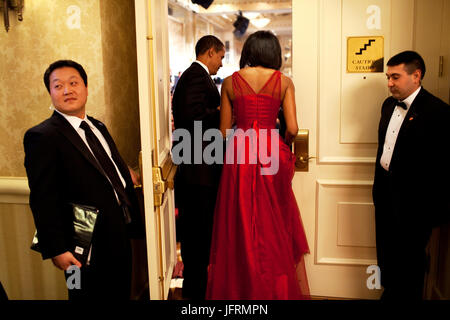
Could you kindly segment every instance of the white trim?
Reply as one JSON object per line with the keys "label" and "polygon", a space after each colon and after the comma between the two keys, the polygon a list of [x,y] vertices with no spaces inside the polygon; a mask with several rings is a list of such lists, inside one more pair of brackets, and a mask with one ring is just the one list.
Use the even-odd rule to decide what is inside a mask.
{"label": "white trim", "polygon": [[374,181],[370,180],[348,180],[328,179],[317,179],[317,184],[320,186],[372,186]]}
{"label": "white trim", "polygon": [[376,160],[376,157],[333,157],[325,156],[319,158],[319,164],[359,164],[357,163],[364,164],[374,164]]}
{"label": "white trim", "polygon": [[317,260],[317,264],[336,265],[352,265],[356,266],[367,265],[377,265],[377,260],[375,259],[357,259],[337,258],[323,257]]}

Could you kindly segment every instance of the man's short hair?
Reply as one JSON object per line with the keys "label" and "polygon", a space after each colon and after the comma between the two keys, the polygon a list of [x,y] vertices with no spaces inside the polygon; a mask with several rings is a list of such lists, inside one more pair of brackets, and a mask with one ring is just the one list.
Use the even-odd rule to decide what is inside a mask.
{"label": "man's short hair", "polygon": [[195,49],[196,57],[198,57],[202,54],[209,50],[210,48],[214,48],[215,52],[218,52],[224,49],[224,44],[216,37],[212,35],[206,35],[199,39],[197,43],[196,44]]}
{"label": "man's short hair", "polygon": [[421,72],[421,79],[423,79],[426,70],[424,61],[422,57],[418,53],[414,51],[404,51],[390,58],[386,65],[391,66],[396,66],[401,64],[405,64],[405,68],[408,74],[412,74],[415,70],[419,69]]}
{"label": "man's short hair", "polygon": [[45,72],[43,77],[45,85],[49,93],[50,91],[50,76],[53,71],[60,68],[67,67],[71,67],[77,70],[83,80],[86,87],[88,82],[87,79],[87,75],[84,69],[81,65],[74,61],[70,60],[58,60],[49,65],[49,66]]}

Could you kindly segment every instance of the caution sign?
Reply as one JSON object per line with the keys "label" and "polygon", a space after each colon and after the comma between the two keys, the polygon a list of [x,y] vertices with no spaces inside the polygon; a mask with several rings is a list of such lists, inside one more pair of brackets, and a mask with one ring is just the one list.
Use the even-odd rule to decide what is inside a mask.
{"label": "caution sign", "polygon": [[347,73],[360,73],[383,72],[384,60],[384,38],[381,36],[375,36],[371,37],[347,37]]}

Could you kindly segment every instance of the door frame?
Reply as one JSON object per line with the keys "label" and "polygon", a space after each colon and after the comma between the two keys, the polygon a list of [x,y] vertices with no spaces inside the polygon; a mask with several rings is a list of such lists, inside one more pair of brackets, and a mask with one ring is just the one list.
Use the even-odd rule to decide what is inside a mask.
{"label": "door frame", "polygon": [[[167,147],[167,140],[172,136],[169,131],[161,138],[160,128],[170,130],[168,123],[163,126],[159,122],[168,115],[161,114],[160,106],[166,111],[170,106],[170,101],[167,97],[168,89],[164,87],[165,83],[161,80],[165,78],[164,63],[168,63],[168,57],[156,56],[158,52],[157,41],[161,41],[159,49],[167,55],[167,42],[160,39],[165,36],[162,25],[155,26],[166,18],[160,15],[168,12],[163,7],[167,0],[156,3],[155,0],[135,0],[135,7],[137,63],[139,98],[141,145],[141,169],[144,199],[145,220],[149,285],[150,300],[162,300],[167,299],[173,270],[176,260],[175,217],[174,197],[173,190],[166,188],[167,182],[156,178],[160,172],[159,178],[164,175],[165,162],[170,156],[170,140]],[[161,205],[158,205],[154,194],[155,186],[159,181],[165,191],[161,197]],[[167,37],[167,30],[164,31]]]}

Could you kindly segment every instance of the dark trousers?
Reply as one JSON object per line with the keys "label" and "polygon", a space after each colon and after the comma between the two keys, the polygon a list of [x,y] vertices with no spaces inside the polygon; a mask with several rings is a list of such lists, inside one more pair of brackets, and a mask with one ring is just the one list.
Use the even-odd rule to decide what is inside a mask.
{"label": "dark trousers", "polygon": [[[423,292],[425,271],[422,263],[416,261],[416,265],[407,265],[403,266],[403,270],[396,270],[394,274],[397,278],[384,284],[384,290],[380,300],[391,301],[407,300],[414,301],[422,300],[423,296]],[[399,268],[393,268],[389,269],[383,268],[381,271],[381,277],[383,277],[383,273],[389,272]]]}
{"label": "dark trousers", "polygon": [[388,173],[382,172],[385,176],[378,176],[379,182],[384,187],[377,190],[378,197],[375,206],[376,230],[377,258],[381,273],[381,283],[384,289],[381,300],[421,300],[423,295],[424,279],[427,266],[426,254],[425,250],[431,234],[431,228],[420,219],[428,213],[411,205],[406,197],[398,194],[399,188],[396,188]]}
{"label": "dark trousers", "polygon": [[[80,276],[81,288],[68,288],[69,300],[129,300],[131,291],[131,247],[122,254],[119,260],[115,257],[108,261],[104,260],[95,262],[89,266],[82,266],[80,270]],[[70,272],[64,272],[66,281],[73,284],[74,270]]]}
{"label": "dark trousers", "polygon": [[195,185],[186,185],[182,186],[178,185],[176,192],[177,202],[179,206],[179,217],[177,223],[178,237],[181,244],[181,254],[184,266],[183,275],[183,286],[182,291],[183,297],[189,299],[202,300],[205,298],[207,279],[207,271],[209,259],[214,211],[217,193],[217,188],[207,186]]}

